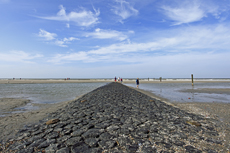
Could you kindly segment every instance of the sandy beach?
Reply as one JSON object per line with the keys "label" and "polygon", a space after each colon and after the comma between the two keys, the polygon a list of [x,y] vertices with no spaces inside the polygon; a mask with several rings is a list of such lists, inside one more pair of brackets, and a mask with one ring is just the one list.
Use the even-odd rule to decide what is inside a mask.
{"label": "sandy beach", "polygon": [[[230,113],[230,103],[180,103],[176,102],[171,104],[167,99],[157,96],[150,92],[139,89],[133,88],[151,97],[155,98],[175,107],[191,112],[195,114],[199,114],[204,116],[207,118],[213,118],[217,120],[216,124],[218,124],[222,131],[225,137],[225,145],[229,147],[230,141],[230,117],[229,119]],[[17,131],[25,125],[36,123],[45,117],[50,113],[54,112],[60,108],[64,107],[66,105],[72,101],[66,101],[61,103],[53,104],[33,104],[39,107],[39,109],[27,112],[11,114],[6,116],[1,116],[0,119],[0,140],[6,140],[14,136]],[[25,99],[5,98],[1,98],[0,101],[1,112],[8,112],[12,111],[15,107],[23,106],[30,102],[29,100]],[[95,80],[10,80],[9,83],[55,83],[76,82],[95,82]],[[216,93],[225,93],[230,94],[230,89],[212,89],[208,88],[206,89],[185,90],[182,92],[194,92],[211,93],[209,94]],[[0,83],[5,83],[7,80],[0,80]],[[113,82],[106,80],[96,80],[98,81]],[[157,83],[154,81],[146,81],[149,83]],[[129,81],[123,81],[126,83],[129,83]]]}

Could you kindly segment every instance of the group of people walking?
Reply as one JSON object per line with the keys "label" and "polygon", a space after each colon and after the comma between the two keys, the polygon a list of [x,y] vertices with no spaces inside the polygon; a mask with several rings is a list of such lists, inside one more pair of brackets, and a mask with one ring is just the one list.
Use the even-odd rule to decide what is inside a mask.
{"label": "group of people walking", "polygon": [[118,81],[116,82],[121,82],[122,84],[123,79],[119,77],[118,76],[118,80],[115,76],[115,82]]}
{"label": "group of people walking", "polygon": [[[123,80],[121,79],[123,78],[118,77],[118,80],[116,77],[114,78],[115,82],[118,81],[116,82],[121,82],[121,84]],[[137,78],[136,81],[136,87],[139,88],[139,78]]]}

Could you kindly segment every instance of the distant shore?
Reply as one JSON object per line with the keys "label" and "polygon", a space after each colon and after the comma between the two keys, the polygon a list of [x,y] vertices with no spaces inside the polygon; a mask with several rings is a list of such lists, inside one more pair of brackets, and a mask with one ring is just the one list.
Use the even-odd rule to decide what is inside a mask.
{"label": "distant shore", "polygon": [[[114,82],[114,79],[68,79],[70,80],[64,79],[20,79],[16,78],[18,79],[0,79],[0,84],[27,84],[52,83],[85,83],[102,82]],[[143,83],[191,83],[191,79],[164,79],[161,81],[157,79],[140,79],[140,84]],[[200,83],[217,82],[230,82],[230,79],[194,79],[194,83]],[[136,80],[134,79],[123,79],[123,83],[135,83]]]}

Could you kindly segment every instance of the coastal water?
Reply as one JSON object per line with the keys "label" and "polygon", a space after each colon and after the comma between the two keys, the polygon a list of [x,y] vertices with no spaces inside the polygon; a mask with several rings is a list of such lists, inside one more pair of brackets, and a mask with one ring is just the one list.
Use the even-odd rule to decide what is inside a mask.
{"label": "coastal water", "polygon": [[[183,92],[181,91],[188,89],[204,89],[208,88],[223,89],[223,88],[230,89],[230,82],[204,82],[202,83],[195,83],[192,87],[191,83],[146,83],[140,84],[139,88],[153,93],[157,96],[164,98],[171,102],[217,102],[230,103],[230,94],[222,93],[217,94],[213,93]],[[136,87],[136,85],[134,84],[124,84],[132,87]]]}
{"label": "coastal water", "polygon": [[0,87],[0,98],[15,98],[28,99],[32,101],[34,103],[44,103],[42,104],[49,103],[57,103],[59,102],[71,100],[79,96],[87,93],[97,88],[106,84],[107,83],[48,83],[46,84],[1,84]]}
{"label": "coastal water", "polygon": [[[72,100],[79,96],[87,93],[97,88],[106,84],[107,83],[49,83],[45,84],[0,84],[0,98],[10,98],[27,99],[31,100],[31,102],[24,106],[13,109],[16,111],[8,112],[9,113],[15,113],[24,112],[30,110],[38,109],[38,107],[33,105],[34,103],[43,104],[50,104],[55,103]],[[4,116],[6,115],[1,115],[1,110],[0,112],[0,116]]]}
{"label": "coastal water", "polygon": [[[108,83],[102,83],[97,82],[93,83],[58,83],[36,84],[0,84],[0,98],[13,98],[28,99],[32,101],[25,106],[15,109],[15,112],[28,110],[32,109],[36,109],[36,106],[32,105],[33,103],[46,104],[56,103],[70,100],[74,99],[79,96],[87,93],[97,88]],[[230,89],[230,82],[225,83],[221,82],[206,82],[202,83],[195,83],[193,87],[190,83],[140,83],[140,89],[146,90],[151,92],[160,97],[166,98],[171,102],[217,102],[230,103],[230,94],[199,93],[193,92],[194,93],[188,92],[182,92],[182,90],[190,89],[213,88],[221,88],[221,89],[225,88]],[[134,83],[124,84],[128,86],[136,87],[135,82]]]}

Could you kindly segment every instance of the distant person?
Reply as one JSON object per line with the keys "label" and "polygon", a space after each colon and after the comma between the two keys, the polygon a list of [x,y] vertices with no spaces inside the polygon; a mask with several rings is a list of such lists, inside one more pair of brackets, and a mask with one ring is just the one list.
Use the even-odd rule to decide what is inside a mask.
{"label": "distant person", "polygon": [[122,77],[121,79],[121,84],[122,82]]}
{"label": "distant person", "polygon": [[118,81],[120,81],[120,77],[119,76]]}
{"label": "distant person", "polygon": [[136,81],[137,88],[139,88],[139,78],[137,78]]}
{"label": "distant person", "polygon": [[116,76],[115,78],[115,83],[116,81]]}

